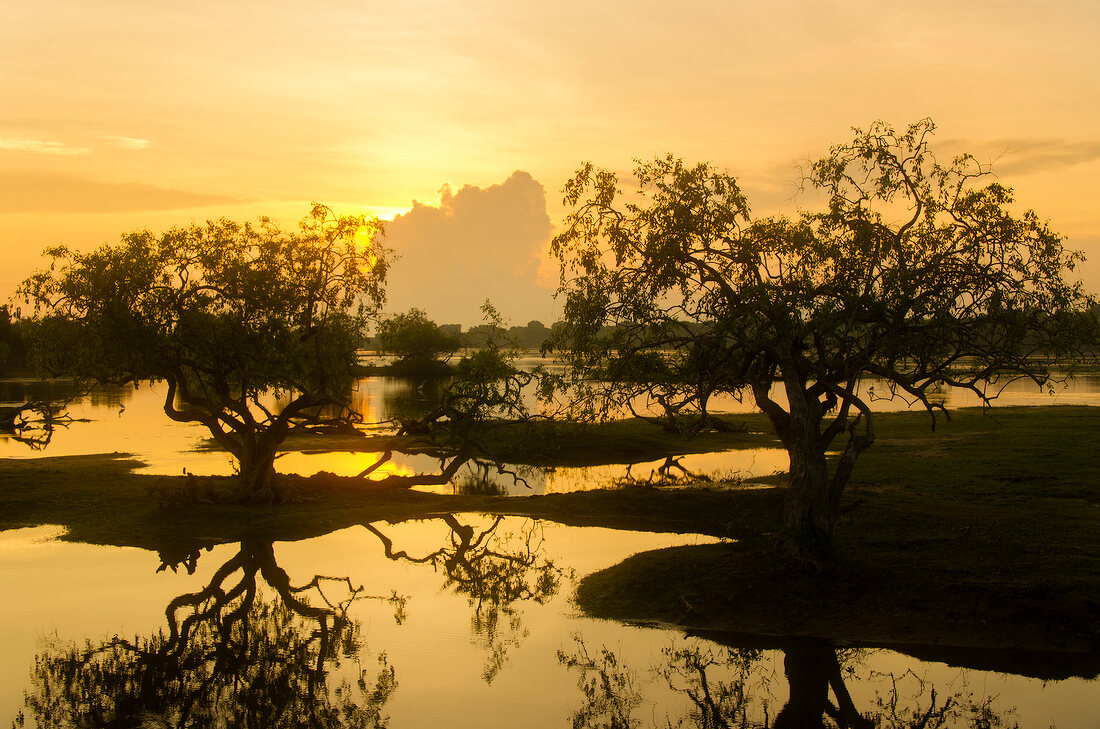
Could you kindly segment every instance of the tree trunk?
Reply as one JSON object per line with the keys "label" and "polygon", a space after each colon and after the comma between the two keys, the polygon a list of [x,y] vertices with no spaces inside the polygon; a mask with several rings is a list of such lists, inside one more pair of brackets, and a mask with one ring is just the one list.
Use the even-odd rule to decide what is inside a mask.
{"label": "tree trunk", "polygon": [[832,540],[835,516],[831,503],[827,465],[824,451],[800,438],[792,438],[788,444],[790,463],[789,486],[786,500],[785,515],[786,537],[791,555],[798,561],[810,564],[819,570],[831,559],[833,548]]}
{"label": "tree trunk", "polygon": [[239,459],[239,500],[255,503],[274,503],[282,498],[278,488],[277,477],[274,467],[276,448],[263,442],[243,447]]}

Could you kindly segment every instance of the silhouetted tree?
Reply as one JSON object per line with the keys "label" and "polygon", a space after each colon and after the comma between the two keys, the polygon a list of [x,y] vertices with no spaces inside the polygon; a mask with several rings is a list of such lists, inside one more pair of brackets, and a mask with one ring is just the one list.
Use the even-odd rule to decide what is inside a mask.
{"label": "silhouetted tree", "polygon": [[17,322],[13,320],[12,313],[8,305],[0,305],[0,376],[8,376],[12,373],[21,371],[26,368],[26,349],[23,335]]}
{"label": "silhouetted tree", "polygon": [[380,320],[377,330],[378,349],[383,353],[397,356],[394,366],[401,373],[418,374],[441,372],[448,360],[458,351],[462,344],[462,337],[447,331],[428,318],[424,311],[414,308],[407,312],[395,314]]}
{"label": "silhouetted tree", "polygon": [[[785,520],[790,548],[799,559],[819,564],[829,556],[840,500],[858,457],[875,439],[875,420],[868,398],[857,389],[861,380],[880,377],[889,391],[916,400],[931,412],[944,407],[929,395],[942,385],[970,389],[988,403],[1007,380],[1024,377],[1041,384],[1051,382],[1051,364],[1078,357],[1095,337],[1080,314],[1093,300],[1063,276],[1080,259],[1031,211],[1015,215],[1011,190],[997,182],[984,183],[990,171],[968,155],[940,165],[928,147],[933,124],[926,119],[899,133],[879,121],[811,166],[806,183],[827,198],[824,211],[752,221],[746,200],[733,177],[704,164],[689,167],[671,156],[637,165],[638,193],[623,197],[616,175],[585,164],[565,186],[565,203],[573,208],[551,249],[561,263],[565,321],[556,342],[570,361],[575,385],[599,376],[609,384],[588,396],[601,398],[605,410],[645,394],[677,417],[691,414],[705,424],[709,399],[718,394],[750,395],[771,421],[791,457]],[[839,436],[846,439],[832,464],[826,456]]]}
{"label": "silhouetted tree", "polygon": [[550,337],[551,331],[548,327],[538,320],[532,320],[525,326],[513,326],[509,328],[509,335],[522,347],[528,349],[541,349]]}
{"label": "silhouetted tree", "polygon": [[158,236],[144,230],[124,235],[120,243],[83,254],[59,247],[46,251],[54,260],[50,268],[25,281],[19,291],[35,307],[37,361],[46,371],[92,382],[122,384],[144,380],[164,380],[168,385],[163,411],[175,421],[200,423],[239,461],[241,497],[265,501],[277,497],[273,462],[277,448],[291,430],[326,420],[347,420],[346,392],[368,317],[382,304],[387,258],[378,240],[382,225],[374,218],[335,215],[327,207],[316,205],[295,232],[282,231],[265,217],[256,225],[219,221],[170,230]]}
{"label": "silhouetted tree", "polygon": [[442,389],[437,405],[417,420],[402,422],[402,432],[431,434],[436,442],[458,452],[472,456],[486,453],[483,441],[492,425],[530,420],[541,415],[533,415],[529,407],[528,387],[536,385],[544,389],[550,382],[541,367],[528,372],[517,365],[519,354],[516,342],[510,338],[499,314],[487,300],[482,307],[486,322],[479,326],[480,343],[478,348],[464,354],[454,367],[451,379]]}
{"label": "silhouetted tree", "polygon": [[33,450],[43,450],[49,445],[56,429],[68,427],[73,421],[66,411],[69,399],[61,398],[54,400],[30,400],[20,405],[12,406],[0,406],[0,433],[9,433],[15,441],[23,443]]}
{"label": "silhouetted tree", "polygon": [[525,388],[542,380],[544,374],[540,367],[530,373],[516,366],[517,353],[494,308],[487,302],[482,306],[488,322],[482,327],[485,334],[482,347],[464,354],[454,367],[448,381],[439,388],[435,403],[418,416],[400,419],[397,435],[419,436],[410,442],[397,442],[380,454],[377,460],[357,475],[364,479],[392,460],[394,452],[431,454],[439,459],[438,473],[392,474],[371,481],[373,485],[406,488],[421,485],[443,485],[451,483],[464,465],[472,462],[478,469],[486,470],[492,465],[499,473],[510,475],[516,483],[526,483],[517,471],[492,457],[491,438],[494,427],[529,421],[536,417],[529,410]]}

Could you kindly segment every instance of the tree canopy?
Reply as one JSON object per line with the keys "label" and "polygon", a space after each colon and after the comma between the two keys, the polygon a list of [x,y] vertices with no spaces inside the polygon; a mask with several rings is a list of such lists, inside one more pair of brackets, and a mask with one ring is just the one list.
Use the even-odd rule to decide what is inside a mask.
{"label": "tree canopy", "polygon": [[413,308],[408,311],[383,318],[378,325],[376,336],[381,353],[396,355],[395,367],[401,372],[425,374],[441,371],[446,363],[462,346],[462,336],[445,330],[430,319],[422,309]]}
{"label": "tree canopy", "polygon": [[26,366],[26,352],[22,334],[13,319],[9,305],[0,305],[0,375],[9,376],[13,373],[22,371]]}
{"label": "tree canopy", "polygon": [[[689,414],[705,427],[709,400],[719,394],[750,395],[771,421],[792,459],[786,522],[795,554],[816,561],[829,551],[841,494],[859,454],[875,440],[872,397],[898,393],[934,412],[944,408],[932,395],[942,385],[970,389],[989,403],[1007,380],[1024,377],[1041,384],[1052,381],[1051,365],[1076,359],[1097,341],[1082,312],[1094,301],[1064,275],[1081,259],[1032,211],[1016,212],[1011,189],[992,178],[989,168],[967,154],[941,164],[929,147],[933,123],[924,119],[899,132],[879,121],[813,163],[804,182],[809,191],[824,198],[824,209],[755,220],[735,178],[707,164],[689,165],[671,156],[637,164],[637,190],[625,195],[615,174],[585,163],[563,189],[570,212],[551,249],[561,264],[565,320],[556,341],[569,358],[575,384],[597,375],[609,384],[598,393],[605,408],[647,397],[677,419]],[[825,454],[843,437],[840,454],[830,466]],[[871,396],[859,384],[872,379],[880,384]]]}
{"label": "tree canopy", "polygon": [[242,496],[254,499],[272,498],[275,450],[291,429],[350,416],[344,406],[358,349],[368,320],[383,302],[388,253],[380,242],[381,222],[368,216],[336,216],[329,208],[316,204],[295,231],[284,231],[264,217],[256,224],[218,220],[155,234],[144,230],[123,235],[120,242],[84,254],[61,247],[48,250],[52,266],[26,280],[19,291],[33,307],[34,355],[40,368],[88,382],[124,384],[146,380],[166,380],[165,413],[175,421],[201,423],[239,462]]}

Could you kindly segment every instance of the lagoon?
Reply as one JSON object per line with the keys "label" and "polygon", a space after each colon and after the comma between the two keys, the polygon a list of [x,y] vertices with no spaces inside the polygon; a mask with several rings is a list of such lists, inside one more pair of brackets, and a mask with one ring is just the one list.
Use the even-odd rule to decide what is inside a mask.
{"label": "lagoon", "polygon": [[[162,409],[165,387],[162,382],[121,387],[99,387],[69,406],[74,423],[55,431],[46,450],[39,451],[0,433],[0,459],[120,452],[132,454],[144,463],[139,473],[177,475],[185,471],[201,475],[231,475],[235,465],[229,454],[207,448],[209,432],[200,425],[175,423],[166,417]],[[632,464],[614,464],[585,468],[519,468],[525,483],[489,474],[504,492],[517,495],[552,493],[605,487],[628,476],[642,481],[655,478],[665,463],[664,458]],[[432,389],[408,378],[370,377],[359,380],[352,391],[352,406],[363,415],[363,429],[385,428],[393,419],[426,410],[432,402]],[[691,454],[679,459],[679,467],[695,474],[718,474],[748,480],[786,471],[788,465],[785,451],[769,445],[710,454]],[[1009,385],[995,402],[997,406],[1030,405],[1100,405],[1100,374],[1081,375],[1050,393],[1022,380]],[[322,470],[345,476],[355,475],[378,459],[379,453],[359,451],[336,451],[320,448],[284,451],[275,465],[280,472],[310,475]],[[0,405],[19,403],[64,389],[65,383],[45,383],[23,380],[0,381]],[[394,454],[393,461],[373,476],[438,471],[438,460],[426,455]],[[752,404],[726,397],[712,403],[712,412],[736,418],[737,413],[753,412]],[[947,391],[940,394],[950,408],[971,407],[980,404],[973,392]],[[470,463],[457,474],[453,485],[422,488],[444,492],[455,489],[462,481],[485,475]],[[910,409],[910,404],[902,399],[873,399],[873,407],[882,412]],[[863,388],[872,390],[876,384],[870,381]]]}
{"label": "lagoon", "polygon": [[[977,714],[1027,727],[1091,728],[1100,712],[1100,690],[1087,679],[1043,680],[1058,670],[1036,659],[1033,678],[915,659],[899,650],[854,646],[744,644],[744,635],[690,636],[676,629],[588,619],[570,601],[576,579],[642,550],[715,541],[711,538],[570,527],[525,519],[462,514],[443,519],[352,527],[317,538],[271,544],[222,544],[198,551],[191,574],[186,563],[165,569],[160,555],[149,551],[67,543],[49,526],[0,533],[0,572],[8,589],[0,596],[0,639],[6,648],[0,671],[0,717],[34,726],[34,697],[50,696],[50,708],[38,717],[61,716],[75,699],[72,666],[65,656],[109,645],[116,635],[128,643],[119,662],[98,661],[95,671],[78,672],[94,691],[153,674],[179,681],[186,690],[149,693],[132,688],[108,707],[143,705],[145,721],[189,721],[219,717],[234,725],[247,712],[273,722],[280,708],[270,704],[277,695],[302,718],[341,715],[343,719],[318,725],[354,726],[351,716],[334,709],[349,703],[395,727],[600,726],[617,716],[638,727],[699,726],[697,699],[704,687],[716,697],[724,690],[726,717],[767,727],[790,701],[792,689],[784,662],[836,659],[855,708],[862,714],[879,717],[880,726],[913,726],[911,717],[946,707],[944,726],[996,726],[974,723]],[[204,617],[193,628],[192,645],[175,657],[167,650],[154,667],[138,654],[170,629],[165,610],[175,599],[179,623],[202,612],[179,599],[215,582],[237,559],[240,564],[220,585],[254,585],[257,605],[286,610],[270,577],[285,572],[291,585],[302,585],[323,574],[322,589],[296,593],[299,613],[271,636],[266,659],[252,639],[201,631]],[[302,607],[327,609],[330,604],[345,608],[351,640],[320,661],[316,648],[319,620]],[[260,668],[288,680],[283,693],[255,686]],[[196,682],[194,659],[204,649],[205,687]],[[518,565],[501,584],[502,564]],[[381,534],[398,557],[387,557]]]}
{"label": "lagoon", "polygon": [[[916,716],[943,714],[943,726],[1051,726],[1093,729],[1100,709],[1096,661],[1063,662],[1060,655],[979,651],[933,655],[901,646],[853,645],[730,634],[691,635],[667,626],[598,620],[584,616],[571,598],[578,580],[638,552],[676,545],[713,543],[712,537],[570,527],[538,520],[459,513],[430,520],[363,524],[297,542],[174,545],[164,552],[66,542],[62,529],[46,526],[0,532],[0,577],[9,588],[1,595],[0,725],[23,718],[26,727],[62,714],[76,697],[60,689],[81,685],[104,701],[110,686],[151,674],[174,681],[175,690],[125,696],[151,725],[203,723],[252,711],[252,726],[277,725],[279,710],[317,717],[318,725],[368,725],[386,718],[389,726],[601,726],[616,721],[636,727],[701,726],[699,696],[726,697],[712,708],[749,726],[773,726],[779,713],[812,688],[796,678],[813,674],[818,682],[837,667],[855,710],[886,727],[913,727]],[[117,451],[136,454],[146,473],[231,473],[229,457],[205,449],[204,429],[170,422],[160,410],[163,390],[145,385],[137,388],[102,388],[73,404],[74,421],[39,452],[9,438],[0,440],[0,456],[22,458]],[[606,486],[626,473],[642,478],[665,464],[655,461],[577,469],[533,469],[527,476],[530,494]],[[687,456],[679,462],[691,471],[766,474],[786,469],[785,452],[765,448]],[[356,397],[370,424],[379,424],[418,399],[418,383],[388,377],[361,380]],[[292,451],[278,462],[284,472],[357,471],[373,454]],[[1000,404],[1100,404],[1100,379],[1091,376],[1052,397],[1029,387],[1007,391]],[[208,602],[188,598],[213,585],[243,591],[214,614]],[[245,621],[229,622],[228,640],[212,629],[214,616],[224,621],[249,593],[256,595]],[[194,639],[165,647],[164,636],[191,619]],[[7,382],[0,399],[14,401],[41,384]],[[319,588],[281,595],[279,575],[292,587],[317,581]],[[199,665],[210,682],[190,694]],[[430,459],[397,463],[409,469],[435,466]],[[318,634],[342,637],[322,651]],[[271,701],[276,678],[287,691]],[[85,663],[86,649],[103,649]],[[154,667],[143,655],[162,655]]]}

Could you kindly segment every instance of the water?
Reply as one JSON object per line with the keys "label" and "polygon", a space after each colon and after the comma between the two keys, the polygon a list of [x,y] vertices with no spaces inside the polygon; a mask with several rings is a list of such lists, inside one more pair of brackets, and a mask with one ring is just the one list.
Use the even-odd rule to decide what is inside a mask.
{"label": "water", "polygon": [[[209,475],[231,475],[235,469],[234,460],[226,453],[202,449],[210,435],[201,425],[174,423],[162,413],[165,386],[161,383],[123,387],[103,387],[71,404],[68,412],[75,422],[55,431],[45,451],[36,450],[0,433],[0,457],[29,457],[117,452],[134,453],[144,464],[138,472],[173,475],[188,472]],[[561,492],[604,487],[629,476],[643,481],[657,479],[668,464],[663,459],[633,464],[616,464],[585,468],[517,468],[522,481],[481,470],[474,463],[463,467],[450,484],[422,488],[448,493],[485,477],[505,493],[524,495]],[[432,384],[397,378],[372,377],[359,380],[352,394],[352,406],[362,414],[367,428],[423,413],[433,401]],[[753,479],[787,471],[787,453],[770,446],[717,453],[685,455],[672,469],[672,475],[689,473]],[[381,454],[357,451],[325,451],[321,442],[316,449],[285,452],[275,464],[280,472],[310,475],[322,470],[346,476],[356,475],[378,460]],[[999,406],[1053,404],[1100,405],[1100,375],[1080,377],[1052,395],[1024,381],[1011,384],[996,402]],[[0,406],[60,392],[65,384],[0,380]],[[394,453],[393,458],[371,476],[376,478],[388,475],[440,472],[440,461],[429,456]],[[712,402],[712,412],[733,414],[753,411],[751,404],[726,397]],[[979,405],[972,392],[946,391],[940,395],[951,408]],[[904,400],[876,400],[872,404],[882,412],[909,408]],[[864,389],[876,387],[872,381]]]}
{"label": "water", "polygon": [[[724,697],[715,710],[750,727],[771,724],[791,699],[830,689],[822,682],[837,668],[855,708],[887,727],[913,726],[912,716],[943,710],[945,726],[1009,726],[1096,729],[1100,698],[1095,682],[1035,669],[1033,678],[965,667],[987,665],[981,656],[944,662],[917,659],[898,651],[732,636],[686,636],[680,631],[585,618],[570,601],[576,579],[640,551],[713,539],[569,527],[534,521],[461,515],[452,519],[359,526],[301,542],[235,544],[165,553],[68,543],[51,526],[0,532],[0,577],[7,588],[0,597],[0,727],[23,711],[28,727],[40,716],[64,719],[73,703],[126,705],[153,726],[180,719],[187,704],[196,726],[244,709],[313,717],[320,726],[363,725],[388,717],[389,726],[610,726],[696,726],[699,696]],[[120,451],[137,454],[150,473],[232,473],[229,456],[200,449],[208,435],[201,427],[173,423],[162,413],[163,388],[145,386],[100,389],[72,405],[73,424],[56,432],[45,452],[0,436],[0,457],[31,457]],[[522,473],[529,486],[511,484],[512,493],[565,491],[606,485],[628,474],[644,480],[668,465],[663,461],[574,469],[531,469]],[[369,425],[414,411],[427,401],[415,382],[370,377],[359,383],[355,398]],[[785,452],[763,448],[683,457],[677,464],[690,471],[767,475],[787,468]],[[279,459],[280,471],[358,473],[378,454],[295,451]],[[1006,392],[1000,404],[1100,404],[1100,379],[1091,377],[1053,398],[1023,385]],[[0,402],[21,401],[31,391],[64,386],[9,381],[0,386]],[[212,585],[242,592],[213,613],[210,600],[183,600]],[[394,460],[387,472],[412,473],[439,468],[433,458],[418,456]],[[227,639],[212,627],[254,593],[248,625],[229,619]],[[165,613],[176,600],[175,623],[194,622],[190,640],[165,643],[171,625]],[[328,576],[306,591],[288,593],[279,576],[291,586],[307,585],[317,574]],[[172,690],[142,694],[140,675]],[[279,717],[268,712],[254,726],[278,726]],[[748,406],[733,401],[726,410],[742,413]],[[386,558],[386,542],[403,558]],[[947,392],[953,407],[968,403]],[[468,469],[455,480],[480,475]]]}
{"label": "water", "polygon": [[[706,692],[726,717],[766,726],[828,678],[813,667],[838,668],[856,711],[877,718],[882,727],[914,726],[912,716],[947,707],[944,726],[991,726],[971,722],[975,712],[1022,726],[1094,729],[1100,712],[1100,692],[1090,679],[1044,680],[919,660],[897,651],[717,635],[696,638],[680,631],[586,618],[570,603],[575,580],[641,550],[714,541],[709,538],[568,527],[530,520],[462,514],[434,520],[357,526],[301,542],[221,544],[168,567],[151,551],[59,542],[57,528],[43,527],[0,532],[0,577],[7,588],[0,597],[0,642],[5,648],[0,670],[0,721],[48,719],[60,726],[85,725],[98,703],[104,721],[122,706],[129,725],[165,726],[165,721],[207,725],[249,712],[254,726],[280,726],[280,711],[317,726],[358,726],[386,718],[390,727],[603,726],[698,726],[698,700]],[[218,585],[231,597],[219,610],[201,592]],[[191,626],[188,640],[166,641],[172,623]],[[252,608],[233,615],[254,588]],[[310,584],[319,574],[318,587],[292,592],[286,588]]]}

